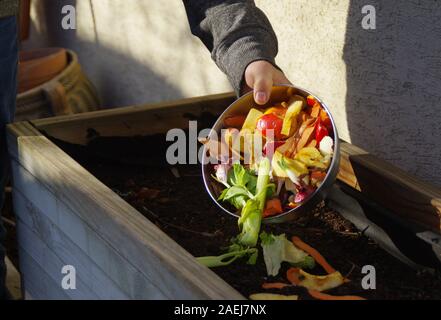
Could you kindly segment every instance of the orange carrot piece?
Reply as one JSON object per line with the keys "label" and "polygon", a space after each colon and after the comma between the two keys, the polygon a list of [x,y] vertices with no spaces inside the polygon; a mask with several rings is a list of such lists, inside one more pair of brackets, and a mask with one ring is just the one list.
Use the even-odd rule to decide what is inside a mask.
{"label": "orange carrot piece", "polygon": [[311,114],[310,115],[315,118],[319,117],[321,109],[321,107],[319,103],[317,101],[312,108],[311,110]]}
{"label": "orange carrot piece", "polygon": [[284,108],[283,105],[279,105],[281,106],[274,106],[269,108],[265,110],[264,114],[274,114],[278,116],[279,117],[283,118],[285,115],[287,110],[285,106]]}
{"label": "orange carrot piece", "polygon": [[235,128],[239,129],[243,127],[241,126],[244,124],[246,117],[245,115],[238,115],[234,116],[231,116],[224,119],[224,126],[227,127]]}
{"label": "orange carrot piece", "polygon": [[266,217],[282,213],[283,212],[281,202],[279,198],[275,198],[267,200],[264,212],[263,213],[263,217]]}
{"label": "orange carrot piece", "polygon": [[329,117],[327,113],[324,109],[321,109],[320,111],[320,115],[321,121],[327,121],[325,120],[329,119]]}
{"label": "orange carrot piece", "polygon": [[287,272],[287,277],[288,281],[292,283],[294,285],[298,285],[300,284],[299,273],[299,268],[291,267]]}
{"label": "orange carrot piece", "polygon": [[297,152],[303,148],[313,139],[313,135],[315,131],[315,127],[311,126],[306,128],[305,128],[296,147]]}
{"label": "orange carrot piece", "polygon": [[358,296],[347,295],[345,296],[338,296],[327,294],[314,290],[308,290],[308,293],[314,298],[320,300],[366,300],[365,298]]}
{"label": "orange carrot piece", "polygon": [[282,289],[286,287],[291,286],[290,284],[278,282],[274,282],[276,283],[263,283],[262,286],[263,289]]}
{"label": "orange carrot piece", "polygon": [[303,242],[299,237],[296,236],[292,237],[292,242],[293,242],[295,246],[304,251],[314,258],[314,259],[318,264],[322,266],[325,271],[329,274],[336,272],[336,271],[326,260],[318,251],[304,242]]}
{"label": "orange carrot piece", "polygon": [[310,147],[314,148],[317,147],[317,141],[314,139],[310,141],[306,146],[306,147]]}
{"label": "orange carrot piece", "polygon": [[319,181],[323,181],[324,180],[326,176],[326,172],[320,171],[315,171],[311,172],[311,179],[315,179]]}

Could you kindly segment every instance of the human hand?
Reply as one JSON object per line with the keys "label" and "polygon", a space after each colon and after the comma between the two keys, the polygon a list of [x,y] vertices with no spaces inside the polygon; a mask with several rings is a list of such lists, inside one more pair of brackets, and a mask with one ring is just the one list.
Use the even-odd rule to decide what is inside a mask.
{"label": "human hand", "polygon": [[291,82],[285,77],[284,73],[275,67],[270,63],[264,60],[258,60],[249,64],[246,69],[244,77],[245,77],[244,85],[242,89],[242,94],[253,90],[254,99],[257,104],[262,105],[268,102],[271,92],[272,86],[278,84],[291,84]]}

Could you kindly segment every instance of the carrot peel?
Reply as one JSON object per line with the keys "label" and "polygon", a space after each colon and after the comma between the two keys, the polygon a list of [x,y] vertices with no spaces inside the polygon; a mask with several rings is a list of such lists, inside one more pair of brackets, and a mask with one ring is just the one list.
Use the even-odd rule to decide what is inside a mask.
{"label": "carrot peel", "polygon": [[290,284],[279,282],[275,282],[273,283],[263,283],[262,286],[263,289],[283,289],[283,288],[291,286]]}
{"label": "carrot peel", "polygon": [[294,285],[300,285],[299,273],[299,269],[297,268],[291,267],[287,272],[287,277],[288,281],[292,283]]}
{"label": "carrot peel", "polygon": [[314,248],[302,241],[299,237],[296,236],[292,237],[292,242],[293,242],[295,246],[309,254],[318,264],[322,266],[325,271],[329,274],[336,272],[336,271],[319,252]]}

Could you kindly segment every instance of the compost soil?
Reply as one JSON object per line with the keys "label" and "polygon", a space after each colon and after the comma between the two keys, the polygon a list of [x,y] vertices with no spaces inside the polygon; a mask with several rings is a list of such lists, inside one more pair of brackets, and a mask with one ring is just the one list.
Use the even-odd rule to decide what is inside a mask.
{"label": "compost soil", "polygon": [[[222,253],[221,248],[226,247],[232,237],[238,234],[237,220],[221,211],[211,199],[205,189],[201,175],[200,165],[183,165],[171,167],[164,162],[166,146],[164,136],[122,138],[96,137],[86,146],[74,145],[52,139],[62,148],[90,172],[108,186],[194,256],[218,255]],[[283,224],[263,225],[262,230],[276,234],[285,233],[289,238],[296,235],[321,252],[335,268],[352,281],[328,292],[337,295],[358,295],[368,299],[441,299],[441,279],[439,275],[426,271],[417,271],[409,267],[384,251],[373,241],[364,235],[338,213],[322,203],[314,210],[295,221]],[[238,260],[229,266],[213,268],[214,272],[246,297],[253,293],[268,292],[287,294],[298,294],[301,299],[311,299],[304,289],[291,287],[280,290],[263,290],[261,287],[263,282],[286,282],[286,270],[290,267],[284,264],[278,277],[267,277],[261,250],[256,265],[248,265],[244,260]],[[364,275],[361,268],[366,265],[373,265],[376,271],[376,290],[364,290],[361,285]],[[324,274],[323,270],[318,266],[309,272],[313,274]]]}

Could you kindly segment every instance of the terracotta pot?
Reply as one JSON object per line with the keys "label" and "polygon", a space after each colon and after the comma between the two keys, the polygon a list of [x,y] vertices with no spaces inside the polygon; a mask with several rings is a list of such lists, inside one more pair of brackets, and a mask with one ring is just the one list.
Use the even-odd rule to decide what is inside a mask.
{"label": "terracotta pot", "polygon": [[[72,114],[97,110],[100,106],[100,100],[94,86],[83,72],[77,56],[74,52],[66,49],[67,65],[65,68],[54,68],[50,63],[47,67],[53,69],[51,74],[57,74],[49,80],[31,89],[17,95],[17,102],[15,118],[18,121],[30,120],[58,115]],[[55,69],[63,69],[58,75]],[[40,71],[46,71],[42,67]],[[40,78],[38,82],[42,82]],[[64,63],[59,63],[60,66]]]}
{"label": "terracotta pot", "polygon": [[65,48],[43,48],[41,49],[36,49],[28,51],[20,51],[20,61],[18,69],[18,94],[36,87],[52,79],[67,67],[67,56]]}

